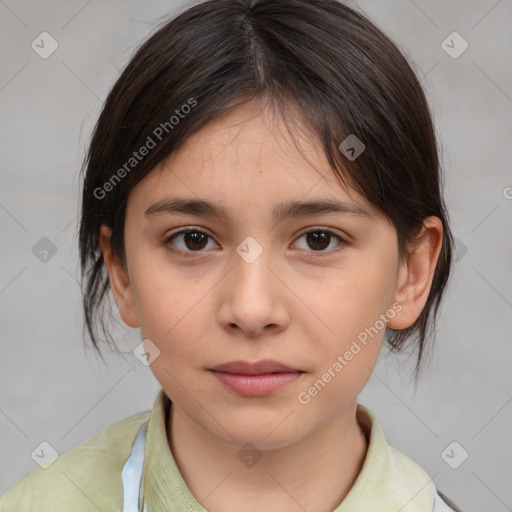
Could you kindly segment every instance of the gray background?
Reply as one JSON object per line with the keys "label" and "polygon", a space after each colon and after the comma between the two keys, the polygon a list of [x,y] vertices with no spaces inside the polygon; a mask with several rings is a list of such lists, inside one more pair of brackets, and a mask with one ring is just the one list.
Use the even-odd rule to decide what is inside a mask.
{"label": "gray background", "polygon": [[[139,42],[153,30],[157,19],[183,5],[175,1],[70,1],[0,0],[1,59],[0,76],[1,125],[0,252],[0,303],[2,334],[0,365],[0,495],[35,465],[30,453],[44,440],[63,454],[114,420],[151,408],[159,386],[150,371],[130,353],[140,341],[137,332],[119,323],[117,335],[127,357],[105,354],[106,367],[90,347],[83,347],[76,236],[80,185],[78,173],[88,139],[107,92]],[[460,255],[442,311],[432,363],[423,376],[415,395],[410,380],[413,358],[383,355],[360,400],[378,415],[389,442],[418,462],[441,489],[466,511],[512,511],[512,387],[511,358],[512,299],[511,244],[512,182],[511,164],[512,74],[510,65],[512,0],[456,1],[369,0],[356,3],[414,60],[427,91],[443,146],[443,159],[446,172],[446,198]],[[60,46],[48,59],[42,59],[30,46],[43,30],[50,33]],[[440,43],[455,30],[469,43],[469,48],[455,60],[446,53]],[[58,250],[46,263],[35,256],[32,247],[46,236]],[[465,450],[470,456],[455,470],[440,456],[452,441],[458,442],[449,458],[453,466],[461,463]],[[453,42],[456,51],[461,41]]]}

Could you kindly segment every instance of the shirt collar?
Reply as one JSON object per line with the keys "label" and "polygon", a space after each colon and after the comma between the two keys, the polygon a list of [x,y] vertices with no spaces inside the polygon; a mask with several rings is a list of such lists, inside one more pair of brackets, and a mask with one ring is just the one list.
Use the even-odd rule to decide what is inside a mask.
{"label": "shirt collar", "polygon": [[355,510],[359,512],[431,512],[436,491],[435,485],[430,477],[422,468],[407,456],[388,444],[378,419],[369,409],[358,403],[357,410],[357,418],[369,441],[367,453],[363,466],[354,484],[343,501],[333,512],[351,512]]}
{"label": "shirt collar", "polygon": [[[353,486],[343,501],[333,512],[421,512],[431,512],[436,491],[435,486],[428,474],[412,460],[388,444],[378,420],[372,412],[359,403],[357,409],[357,419],[369,441],[367,454],[362,468]],[[200,512],[208,512],[198,502],[186,484],[175,461],[167,439],[166,426],[166,419],[171,402],[162,388],[158,394],[150,415],[147,432],[146,451],[142,480],[148,509],[152,512],[167,512],[171,503],[173,512],[186,512],[193,510]]]}

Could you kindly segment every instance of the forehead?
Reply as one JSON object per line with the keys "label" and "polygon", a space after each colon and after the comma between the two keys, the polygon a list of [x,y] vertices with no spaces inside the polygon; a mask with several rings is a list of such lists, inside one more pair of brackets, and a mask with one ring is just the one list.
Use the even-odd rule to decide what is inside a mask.
{"label": "forehead", "polygon": [[[305,133],[302,125],[286,123],[279,115],[275,115],[267,108],[262,109],[255,101],[251,101],[214,120],[186,141],[184,146],[172,155],[167,163],[171,164],[181,162],[185,159],[201,163],[196,167],[221,172],[227,164],[227,170],[241,169],[245,167],[256,168],[262,172],[267,171],[296,169],[303,178],[315,174],[313,168],[317,164],[326,164],[319,144],[312,141],[310,133]],[[305,158],[313,162],[313,167],[307,163]],[[288,129],[293,131],[292,137]],[[299,172],[307,170],[311,172]]]}
{"label": "forehead", "polygon": [[267,108],[261,108],[259,101],[250,101],[236,108],[209,123],[189,138],[172,154],[148,174],[135,188],[130,195],[143,196],[149,201],[162,200],[169,196],[184,195],[229,204],[281,202],[285,200],[304,200],[321,197],[332,200],[345,199],[378,214],[365,199],[353,190],[346,189],[335,175],[319,141],[299,122],[287,122]]}

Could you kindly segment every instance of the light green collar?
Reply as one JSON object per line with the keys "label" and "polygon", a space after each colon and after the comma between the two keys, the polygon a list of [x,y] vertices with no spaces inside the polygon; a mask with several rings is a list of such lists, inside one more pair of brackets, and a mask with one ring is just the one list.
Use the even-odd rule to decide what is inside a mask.
{"label": "light green collar", "polygon": [[[369,437],[368,451],[361,471],[353,486],[344,500],[333,512],[431,512],[436,491],[435,486],[428,474],[409,458],[388,444],[378,420],[366,407],[358,404],[357,417],[360,424]],[[145,460],[142,481],[148,508],[152,512],[188,512],[192,510],[199,512],[208,512],[199,503],[191,492],[183,478],[171,452],[167,438],[165,420],[170,402],[162,388],[157,397],[149,419]]]}

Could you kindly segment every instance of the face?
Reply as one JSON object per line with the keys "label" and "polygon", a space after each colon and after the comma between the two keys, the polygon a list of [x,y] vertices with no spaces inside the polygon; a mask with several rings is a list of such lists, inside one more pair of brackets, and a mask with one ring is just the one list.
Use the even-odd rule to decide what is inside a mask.
{"label": "face", "polygon": [[[116,297],[124,321],[140,328],[148,352],[159,353],[150,368],[178,410],[213,436],[240,447],[250,439],[261,448],[275,449],[303,438],[353,408],[358,395],[372,373],[381,345],[387,320],[398,313],[395,297],[400,270],[396,230],[360,196],[342,188],[313,137],[298,137],[301,152],[288,136],[284,125],[254,103],[247,103],[209,125],[187,140],[181,148],[144,178],[131,192],[127,205],[125,235],[127,286],[121,299],[118,291]],[[301,372],[283,386],[267,394],[249,395],[229,389],[210,369],[218,365],[236,360],[255,362],[265,359],[276,361]],[[346,202],[345,212],[297,208],[286,216],[275,216],[288,202]],[[174,210],[169,202],[174,200],[207,202],[225,213],[221,217],[206,208]]]}

